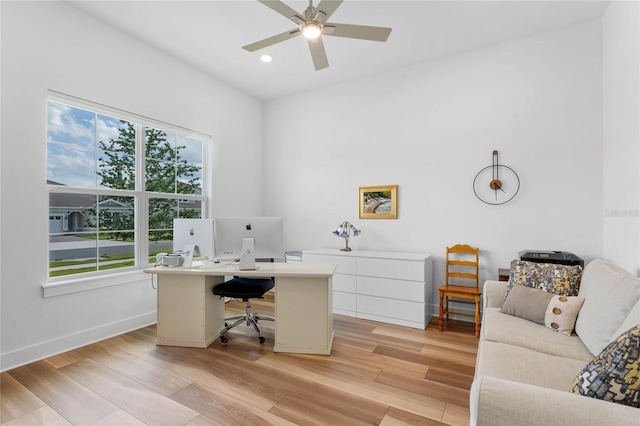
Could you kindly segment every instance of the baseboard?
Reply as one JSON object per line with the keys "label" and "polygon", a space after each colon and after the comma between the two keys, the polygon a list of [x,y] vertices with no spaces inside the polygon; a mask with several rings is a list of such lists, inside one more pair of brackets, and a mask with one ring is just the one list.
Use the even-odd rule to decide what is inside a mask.
{"label": "baseboard", "polygon": [[5,353],[0,354],[0,372],[2,372],[84,346],[102,340],[150,325],[156,323],[158,314],[154,311],[91,329],[36,344]]}

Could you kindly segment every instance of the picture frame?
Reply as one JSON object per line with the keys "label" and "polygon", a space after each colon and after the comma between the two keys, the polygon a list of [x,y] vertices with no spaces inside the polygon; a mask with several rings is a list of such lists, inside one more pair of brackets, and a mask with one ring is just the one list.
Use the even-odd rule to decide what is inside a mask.
{"label": "picture frame", "polygon": [[397,219],[398,212],[397,211],[397,193],[398,185],[388,185],[386,186],[365,186],[359,188],[359,219]]}

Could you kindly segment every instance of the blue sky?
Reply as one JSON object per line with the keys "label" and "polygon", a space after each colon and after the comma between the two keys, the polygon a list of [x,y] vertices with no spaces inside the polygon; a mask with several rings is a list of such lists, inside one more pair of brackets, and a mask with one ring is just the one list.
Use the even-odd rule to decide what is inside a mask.
{"label": "blue sky", "polygon": [[[96,188],[96,159],[101,157],[100,152],[96,153],[99,141],[107,142],[111,138],[116,139],[119,134],[119,129],[124,126],[119,119],[105,115],[99,114],[53,101],[49,101],[47,115],[47,179],[66,185],[92,188]],[[202,165],[202,141],[174,133],[166,132],[168,141],[173,145],[186,146],[180,152],[181,158],[195,164]],[[199,173],[196,177],[201,180],[203,175]]]}

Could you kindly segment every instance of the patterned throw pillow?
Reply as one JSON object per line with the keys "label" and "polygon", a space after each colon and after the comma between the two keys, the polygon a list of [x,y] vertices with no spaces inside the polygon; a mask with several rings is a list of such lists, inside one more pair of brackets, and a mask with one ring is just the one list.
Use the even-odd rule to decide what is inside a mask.
{"label": "patterned throw pillow", "polygon": [[640,408],[640,323],[621,335],[607,346],[604,350],[579,373],[572,385],[571,392],[581,395],[613,402],[634,407]]}
{"label": "patterned throw pillow", "polygon": [[582,267],[577,265],[573,266],[556,264],[531,262],[518,260],[513,260],[511,263],[510,275],[507,290],[507,296],[515,284],[528,287],[535,288],[554,294],[562,296],[577,296],[579,288],[582,271]]}

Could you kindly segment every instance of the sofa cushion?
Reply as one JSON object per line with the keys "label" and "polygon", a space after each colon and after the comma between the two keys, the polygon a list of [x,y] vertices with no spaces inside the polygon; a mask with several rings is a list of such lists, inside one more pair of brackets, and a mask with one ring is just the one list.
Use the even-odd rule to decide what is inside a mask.
{"label": "sofa cushion", "polygon": [[627,317],[616,331],[610,340],[613,341],[624,332],[637,325],[640,324],[640,300],[638,300],[630,312]]}
{"label": "sofa cushion", "polygon": [[585,346],[578,335],[566,336],[545,327],[524,319],[508,315],[500,312],[500,308],[489,308],[485,309],[483,316],[483,325],[481,329],[481,339],[518,346],[535,351],[556,356],[576,359],[582,361],[582,366],[593,359],[593,355]]}
{"label": "sofa cushion", "polygon": [[547,292],[519,285],[515,285],[510,291],[505,300],[500,312],[510,315],[529,320],[542,325],[545,323],[545,313],[550,302],[554,295]]}
{"label": "sofa cushion", "polygon": [[577,319],[575,329],[577,333],[593,355],[599,354],[609,343],[634,306],[640,298],[640,279],[626,271],[604,260],[596,259],[591,262],[585,267],[580,285],[579,296],[585,299]]}
{"label": "sofa cushion", "polygon": [[640,377],[638,373],[640,369],[640,325],[637,325],[621,335],[607,346],[603,351],[578,374],[572,385],[571,392],[586,396],[640,408]]}
{"label": "sofa cushion", "polygon": [[[524,348],[519,346],[484,340],[479,343],[475,377],[488,376],[567,392],[576,376],[585,365],[585,361],[551,355]],[[555,335],[562,336],[537,325],[541,329],[546,330]]]}
{"label": "sofa cushion", "polygon": [[580,279],[582,271],[581,267],[577,265],[574,266],[513,260],[511,263],[510,275],[507,290],[507,295],[515,285],[520,285],[539,289],[554,294],[566,296],[577,296],[580,284]]}
{"label": "sofa cushion", "polygon": [[546,309],[544,322],[545,326],[550,328],[565,335],[570,336],[573,332],[575,323],[580,309],[585,299],[578,297],[571,297],[554,295]]}

